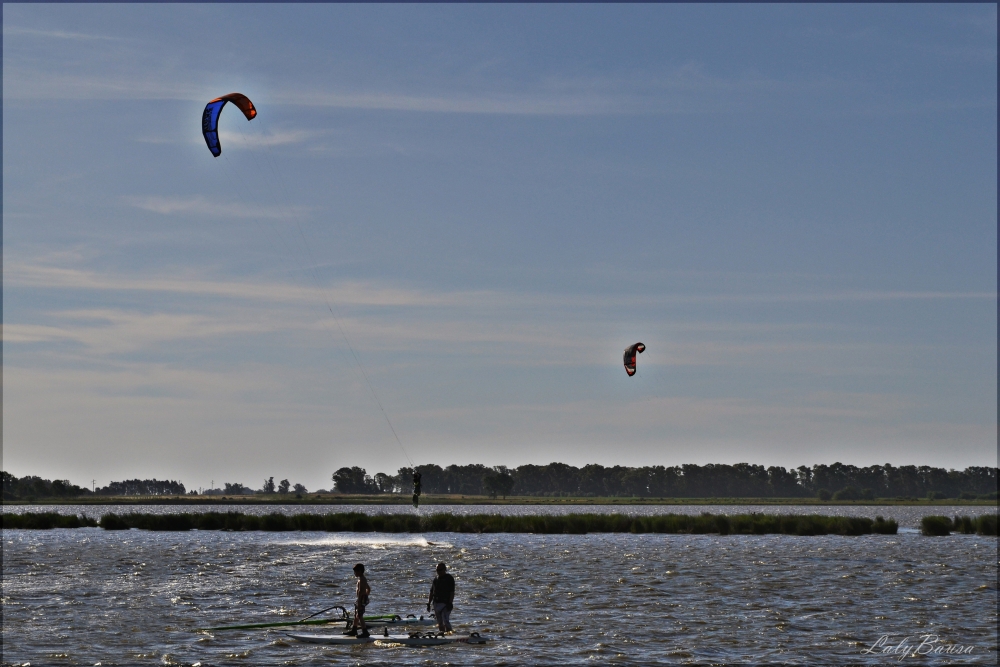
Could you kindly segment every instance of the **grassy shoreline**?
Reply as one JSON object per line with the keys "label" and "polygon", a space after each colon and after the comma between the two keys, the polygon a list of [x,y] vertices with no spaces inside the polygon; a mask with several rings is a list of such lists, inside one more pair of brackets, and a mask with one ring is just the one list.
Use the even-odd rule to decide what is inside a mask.
{"label": "grassy shoreline", "polygon": [[[521,496],[496,499],[485,496],[438,495],[428,494],[421,497],[421,505],[552,505],[575,506],[600,505],[641,506],[652,505],[768,505],[772,506],[795,505],[840,506],[998,506],[998,500],[978,500],[953,499],[931,500],[924,498],[899,499],[895,498],[883,498],[864,500],[821,500],[815,497],[799,498],[653,498],[623,497],[553,497]],[[274,494],[267,496],[124,496],[114,496],[63,498],[43,498],[32,500],[3,501],[3,505],[217,505],[410,505],[410,496],[395,494],[361,495],[349,494],[307,494],[300,498],[293,494]]]}

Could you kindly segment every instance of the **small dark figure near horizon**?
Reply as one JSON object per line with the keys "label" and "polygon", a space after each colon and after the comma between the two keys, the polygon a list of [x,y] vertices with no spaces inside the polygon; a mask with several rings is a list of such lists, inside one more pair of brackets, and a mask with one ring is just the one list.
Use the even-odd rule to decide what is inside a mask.
{"label": "small dark figure near horizon", "polygon": [[354,619],[352,628],[344,633],[345,635],[365,638],[370,636],[366,625],[363,618],[366,607],[369,603],[370,587],[364,573],[365,569],[363,564],[359,563],[354,566],[353,571],[355,577],[357,577],[356,598],[354,612]]}
{"label": "small dark figure near horizon", "polygon": [[451,632],[450,615],[452,611],[455,591],[455,581],[452,575],[448,574],[446,565],[442,562],[437,565],[436,570],[437,575],[432,584],[427,609],[429,613],[432,609],[441,632]]}
{"label": "small dark figure near horizon", "polygon": [[419,472],[414,471],[412,476],[413,490],[412,502],[414,507],[418,507],[419,503],[419,499],[422,490],[421,475]]}

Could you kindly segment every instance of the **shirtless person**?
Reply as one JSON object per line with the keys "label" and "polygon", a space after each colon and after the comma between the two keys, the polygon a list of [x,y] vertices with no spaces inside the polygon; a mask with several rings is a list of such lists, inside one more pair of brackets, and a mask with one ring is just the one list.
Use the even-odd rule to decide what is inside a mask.
{"label": "shirtless person", "polygon": [[363,618],[365,609],[369,602],[370,587],[364,574],[365,568],[363,564],[359,563],[353,567],[354,576],[358,578],[356,589],[356,597],[353,627],[343,634],[350,636],[354,636],[365,638],[370,636],[366,625]]}
{"label": "shirtless person", "polygon": [[436,570],[437,576],[434,580],[431,587],[427,610],[430,611],[433,603],[434,614],[441,632],[452,631],[452,627],[450,623],[450,614],[453,608],[453,602],[455,590],[455,580],[447,571],[445,563],[438,563]]}

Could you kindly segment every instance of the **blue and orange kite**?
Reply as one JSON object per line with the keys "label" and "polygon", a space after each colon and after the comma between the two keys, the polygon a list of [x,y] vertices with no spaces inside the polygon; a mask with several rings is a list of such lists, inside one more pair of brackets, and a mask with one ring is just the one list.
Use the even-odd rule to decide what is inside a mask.
{"label": "blue and orange kite", "polygon": [[207,145],[213,156],[218,157],[222,152],[218,134],[218,121],[222,110],[226,103],[230,102],[240,109],[248,121],[256,117],[257,113],[252,101],[241,93],[230,93],[211,100],[206,106],[203,113],[202,124],[203,134]]}

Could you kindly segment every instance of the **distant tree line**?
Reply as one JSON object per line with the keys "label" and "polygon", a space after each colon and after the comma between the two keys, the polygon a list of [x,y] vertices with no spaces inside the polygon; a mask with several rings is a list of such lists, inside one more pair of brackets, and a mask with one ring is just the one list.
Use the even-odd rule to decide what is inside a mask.
{"label": "distant tree line", "polygon": [[[887,498],[958,498],[997,497],[997,467],[970,467],[961,471],[925,466],[893,466],[889,464],[860,467],[839,463],[790,469],[740,463],[733,465],[722,464],[636,467],[589,465],[578,467],[557,463],[545,465],[501,466],[489,467],[481,464],[441,466],[430,464],[400,468],[394,476],[380,472],[372,476],[358,466],[341,468],[332,474],[334,492],[349,494],[410,494],[413,470],[421,473],[423,493],[502,497],[511,496],[554,496],[667,498],[725,498],[730,497],[852,499]],[[187,492],[181,482],[155,479],[113,482],[93,492],[64,480],[48,480],[35,476],[17,477],[2,470],[3,498],[7,500],[91,496],[131,496],[182,495]],[[307,493],[306,486],[268,477],[258,491],[237,483],[225,483],[224,488],[205,490],[208,494],[227,495]]]}
{"label": "distant tree line", "polygon": [[[507,496],[674,497],[689,498],[730,497],[854,499],[881,498],[972,498],[991,495],[996,499],[998,471],[996,467],[970,467],[960,471],[924,466],[893,466],[889,464],[860,467],[840,463],[806,466],[790,469],[776,466],[766,467],[749,463],[636,467],[587,465],[580,468],[560,463],[525,465],[511,469],[504,466],[489,467],[479,464],[441,467],[433,464],[415,466],[422,476],[423,493],[441,494]],[[334,490],[340,493],[409,493],[413,468],[400,468],[395,476],[382,473],[369,476],[364,468],[342,468],[333,474]]]}
{"label": "distant tree line", "polygon": [[185,487],[180,481],[149,479],[144,480],[136,479],[110,483],[106,486],[92,490],[72,484],[67,480],[49,480],[36,476],[27,476],[18,478],[6,471],[0,471],[4,500],[12,500],[38,498],[53,498],[91,496],[134,496],[182,495],[186,493]]}
{"label": "distant tree line", "polygon": [[[44,498],[55,498],[92,496],[163,496],[198,495],[199,491],[195,490],[187,491],[185,485],[177,481],[150,479],[143,480],[137,479],[110,482],[107,486],[90,489],[71,484],[68,480],[49,480],[36,476],[27,476],[19,478],[5,471],[0,471],[4,500],[26,500]],[[276,484],[273,477],[264,480],[261,490],[257,490],[247,487],[241,483],[225,483],[223,488],[206,489],[202,492],[207,495],[229,495],[282,494],[295,493],[301,495],[308,492],[303,484],[291,484],[286,478]]]}
{"label": "distant tree line", "polygon": [[106,486],[97,488],[95,494],[110,496],[128,496],[132,495],[139,496],[178,495],[186,494],[185,486],[178,481],[150,479],[145,480],[133,479],[119,482],[111,482]]}
{"label": "distant tree line", "polygon": [[6,471],[0,471],[0,480],[2,480],[2,492],[4,500],[15,500],[25,498],[36,498],[47,497],[51,498],[74,497],[91,494],[91,490],[74,485],[67,480],[49,480],[36,476],[27,476],[18,478]]}
{"label": "distant tree line", "polygon": [[204,495],[225,495],[229,496],[236,495],[273,494],[277,493],[282,494],[295,493],[301,495],[307,493],[307,489],[304,485],[297,483],[293,486],[288,479],[284,479],[275,484],[273,476],[264,480],[261,489],[255,490],[240,483],[225,483],[223,489],[208,489],[204,491]]}
{"label": "distant tree line", "polygon": [[400,468],[395,476],[380,472],[373,476],[368,475],[366,470],[357,466],[341,468],[332,474],[333,490],[338,493],[353,494],[410,493],[413,470],[429,476],[423,478],[423,491],[428,493],[503,496],[510,495],[514,485],[514,480],[510,471],[504,465],[492,468],[479,464],[464,466],[450,466],[444,469],[435,465],[425,465],[414,468]]}

